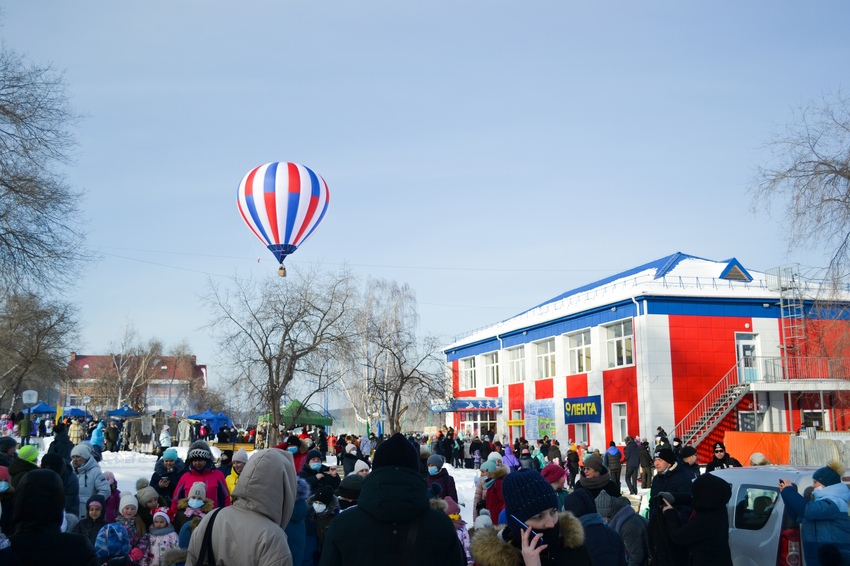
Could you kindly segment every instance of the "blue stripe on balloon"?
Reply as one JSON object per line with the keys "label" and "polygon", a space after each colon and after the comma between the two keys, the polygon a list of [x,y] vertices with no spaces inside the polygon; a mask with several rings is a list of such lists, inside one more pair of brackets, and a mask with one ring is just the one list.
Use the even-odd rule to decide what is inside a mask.
{"label": "blue stripe on balloon", "polygon": [[265,173],[263,183],[263,192],[268,193],[274,193],[276,189],[276,171],[279,164],[278,162],[270,163]]}

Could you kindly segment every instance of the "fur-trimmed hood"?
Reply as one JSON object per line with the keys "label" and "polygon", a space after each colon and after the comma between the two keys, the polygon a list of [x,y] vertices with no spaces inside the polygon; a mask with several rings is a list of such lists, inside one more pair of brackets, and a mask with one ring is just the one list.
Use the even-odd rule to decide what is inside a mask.
{"label": "fur-trimmed hood", "polygon": [[494,480],[505,477],[509,472],[509,468],[503,465],[497,467],[495,471],[490,473],[489,477]]}
{"label": "fur-trimmed hood", "polygon": [[[210,512],[215,508],[215,504],[211,499],[205,498],[204,501],[204,505],[199,510],[206,514]],[[184,498],[179,500],[177,504],[178,510],[184,510],[188,508],[188,498]]]}
{"label": "fur-trimmed hood", "polygon": [[[470,548],[472,556],[479,566],[523,566],[521,550],[509,542],[504,540],[501,535],[506,526],[500,525],[475,531]],[[584,529],[579,519],[569,512],[561,512],[559,516],[559,529],[564,548],[573,549],[580,547],[585,543]]]}

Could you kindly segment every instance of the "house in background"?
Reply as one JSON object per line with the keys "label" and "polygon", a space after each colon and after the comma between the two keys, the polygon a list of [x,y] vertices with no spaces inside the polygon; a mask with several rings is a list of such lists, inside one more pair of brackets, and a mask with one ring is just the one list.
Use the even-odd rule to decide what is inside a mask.
{"label": "house in background", "polygon": [[841,431],[850,428],[850,370],[849,293],[827,304],[821,301],[825,288],[800,278],[793,268],[782,268],[769,273],[750,271],[735,259],[717,261],[676,253],[562,294],[511,318],[461,337],[444,349],[452,382],[452,399],[432,407],[447,414],[447,425],[476,434],[489,430],[515,438],[537,439],[546,434],[563,442],[571,440],[603,448],[612,440],[621,446],[626,435],[654,438],[657,426],[697,447],[703,459],[710,456],[708,447],[730,430],[761,431],[795,431],[804,426]]}
{"label": "house in background", "polygon": [[[190,405],[192,394],[207,387],[207,365],[198,365],[194,355],[182,357],[149,355],[137,356],[103,355],[81,355],[71,351],[64,390],[60,402],[66,406],[88,407],[89,411],[99,413],[118,408],[126,403],[136,410],[146,412],[161,410],[167,413],[175,412],[179,415],[195,410]],[[88,397],[88,403],[83,402]]]}

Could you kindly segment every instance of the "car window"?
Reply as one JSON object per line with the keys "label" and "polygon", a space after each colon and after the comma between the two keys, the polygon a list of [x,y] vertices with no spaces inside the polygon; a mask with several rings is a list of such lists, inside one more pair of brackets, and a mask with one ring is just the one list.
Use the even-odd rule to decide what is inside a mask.
{"label": "car window", "polygon": [[769,519],[779,496],[778,488],[745,484],[739,489],[734,518],[735,528],[747,530],[758,530],[764,527]]}

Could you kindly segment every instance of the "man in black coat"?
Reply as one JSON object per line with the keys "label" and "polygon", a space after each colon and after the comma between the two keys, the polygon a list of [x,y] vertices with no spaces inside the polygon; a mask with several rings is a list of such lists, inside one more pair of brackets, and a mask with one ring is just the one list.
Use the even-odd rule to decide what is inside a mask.
{"label": "man in black coat", "polygon": [[52,470],[58,474],[62,480],[65,498],[65,504],[64,508],[68,524],[67,531],[70,531],[78,520],[79,516],[79,480],[73,471],[71,465],[62,458],[59,454],[53,453],[48,453],[43,456],[40,465],[41,469],[48,469]]}
{"label": "man in black coat", "polygon": [[631,495],[637,495],[638,491],[637,485],[637,481],[640,465],[640,449],[635,440],[628,435],[625,439],[624,455],[623,462],[626,466],[625,479],[628,488]]}
{"label": "man in black coat", "polygon": [[706,472],[710,472],[716,469],[722,469],[734,467],[742,467],[742,464],[736,459],[730,456],[726,451],[725,444],[721,442],[716,442],[713,449],[714,455],[713,459],[706,465]]}
{"label": "man in black coat", "polygon": [[53,431],[54,438],[48,449],[47,454],[56,453],[62,456],[64,460],[70,464],[71,462],[71,452],[75,445],[70,441],[66,426],[62,423],[57,423],[54,428]]}
{"label": "man in black coat", "polygon": [[9,537],[12,549],[23,566],[30,566],[52,564],[73,564],[81,566],[97,566],[95,551],[89,539],[82,535],[60,532],[64,515],[64,492],[61,478],[54,471],[46,469],[37,469],[26,474],[19,485],[15,496],[14,521],[17,529],[15,534]]}
{"label": "man in black coat", "polygon": [[687,550],[670,538],[665,517],[661,510],[666,507],[664,501],[668,502],[678,513],[682,523],[686,523],[692,511],[691,500],[693,485],[688,475],[678,463],[672,449],[662,448],[655,453],[654,465],[657,473],[653,481],[650,496],[648,533],[652,563],[656,566],[676,566],[687,563]]}
{"label": "man in black coat", "polygon": [[363,482],[357,506],[350,508],[336,517],[327,528],[320,566],[392,564],[432,566],[437,565],[466,566],[465,555],[459,541],[453,524],[446,514],[430,507],[425,481],[419,474],[418,456],[415,449],[402,435],[397,433],[380,445],[374,456],[373,470]]}

